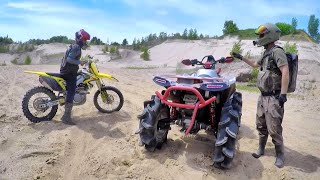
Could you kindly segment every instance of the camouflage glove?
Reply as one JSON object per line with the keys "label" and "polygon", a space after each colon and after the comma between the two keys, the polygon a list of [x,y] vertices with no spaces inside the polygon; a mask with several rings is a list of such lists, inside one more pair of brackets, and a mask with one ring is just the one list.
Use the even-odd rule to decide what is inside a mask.
{"label": "camouflage glove", "polygon": [[236,58],[242,60],[243,58],[244,57],[240,54],[235,52],[231,52],[231,55]]}
{"label": "camouflage glove", "polygon": [[284,104],[287,100],[287,95],[285,94],[280,94],[279,99],[278,97],[280,107],[283,108]]}

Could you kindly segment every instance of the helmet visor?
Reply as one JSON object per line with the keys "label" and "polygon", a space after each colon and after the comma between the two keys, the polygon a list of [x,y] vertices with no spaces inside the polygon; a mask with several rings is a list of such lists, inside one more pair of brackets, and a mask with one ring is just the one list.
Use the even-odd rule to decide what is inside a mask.
{"label": "helmet visor", "polygon": [[270,31],[263,25],[260,26],[258,28],[255,32],[255,34],[260,36],[261,34],[262,36],[262,38],[264,34]]}

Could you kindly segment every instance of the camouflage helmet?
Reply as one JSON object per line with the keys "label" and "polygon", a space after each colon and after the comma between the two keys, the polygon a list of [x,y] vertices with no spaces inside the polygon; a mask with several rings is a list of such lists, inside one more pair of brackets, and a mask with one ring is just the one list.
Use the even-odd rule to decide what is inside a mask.
{"label": "camouflage helmet", "polygon": [[276,41],[280,39],[281,30],[275,25],[270,23],[266,23],[266,24],[261,25],[256,29],[255,33],[258,37],[257,40],[253,41],[254,46],[255,44],[256,46],[257,43],[258,47],[267,45],[268,44]]}

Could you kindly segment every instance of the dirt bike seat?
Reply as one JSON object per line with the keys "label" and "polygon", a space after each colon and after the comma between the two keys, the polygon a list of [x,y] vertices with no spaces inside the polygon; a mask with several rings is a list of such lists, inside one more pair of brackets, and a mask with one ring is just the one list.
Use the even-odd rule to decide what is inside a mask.
{"label": "dirt bike seat", "polygon": [[46,72],[47,75],[48,73],[48,75],[62,78],[62,75],[59,73],[50,73]]}

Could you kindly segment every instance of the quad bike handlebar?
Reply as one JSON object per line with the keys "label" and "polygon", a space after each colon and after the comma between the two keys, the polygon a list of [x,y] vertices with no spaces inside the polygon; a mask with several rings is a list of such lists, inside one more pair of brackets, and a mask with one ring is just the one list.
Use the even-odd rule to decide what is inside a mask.
{"label": "quad bike handlebar", "polygon": [[[197,65],[201,65],[205,67],[203,68],[209,69],[213,69],[215,68],[215,64],[220,63],[230,63],[234,60],[233,57],[229,56],[227,57],[223,57],[217,60],[216,61],[212,55],[206,55],[208,56],[204,56],[201,61],[199,61],[196,59],[191,59],[193,60],[187,59],[185,59],[181,61],[181,63],[188,66],[193,65],[191,66]],[[207,57],[207,61],[206,62],[202,62],[206,59]]]}

